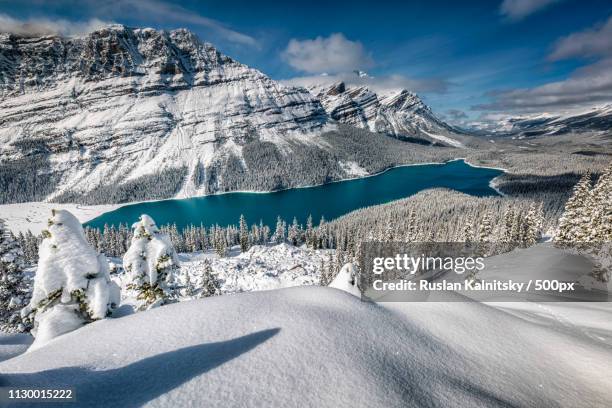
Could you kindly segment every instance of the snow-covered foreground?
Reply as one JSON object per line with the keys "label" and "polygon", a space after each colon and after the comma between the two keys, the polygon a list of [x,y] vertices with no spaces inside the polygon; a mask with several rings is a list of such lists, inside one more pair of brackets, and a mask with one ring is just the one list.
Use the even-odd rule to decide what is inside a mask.
{"label": "snow-covered foreground", "polygon": [[[612,307],[608,304],[517,304],[488,305],[476,303],[391,303],[383,307],[368,303],[335,288],[300,287],[209,298],[170,305],[116,319],[102,320],[60,337],[41,348],[0,363],[3,385],[53,388],[74,387],[79,406],[217,406],[221,407],[252,406],[370,407],[375,406],[533,406],[602,407],[612,405],[611,377],[612,357]],[[585,334],[596,320],[601,340]],[[583,317],[574,325],[563,316]]]}
{"label": "snow-covered foreground", "polygon": [[62,209],[70,211],[82,224],[104,213],[117,209],[121,205],[105,205],[87,206],[76,204],[66,204],[39,202],[30,202],[28,203],[4,204],[0,205],[0,219],[3,219],[10,230],[16,234],[19,232],[26,232],[29,230],[36,235],[40,234],[42,230],[47,228],[47,221],[52,209],[60,210]]}
{"label": "snow-covered foreground", "polygon": [[[33,341],[33,337],[29,334],[17,333],[4,333],[0,332],[0,362],[21,354],[24,353]],[[0,374],[0,381],[2,377]]]}

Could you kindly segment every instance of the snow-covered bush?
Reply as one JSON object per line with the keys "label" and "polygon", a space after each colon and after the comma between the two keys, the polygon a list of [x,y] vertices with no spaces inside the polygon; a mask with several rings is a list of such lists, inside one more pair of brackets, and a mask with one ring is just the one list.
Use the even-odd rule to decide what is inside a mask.
{"label": "snow-covered bush", "polygon": [[353,263],[347,263],[342,267],[340,271],[337,275],[329,285],[331,287],[345,291],[355,296],[360,297],[361,293],[358,284],[358,273],[357,269]]}
{"label": "snow-covered bush", "polygon": [[32,333],[35,339],[32,347],[37,348],[53,338],[76,329],[85,324],[108,316],[111,310],[120,300],[119,288],[110,280],[107,261],[104,255],[99,254],[87,243],[81,224],[71,213],[65,210],[53,210],[48,229],[43,232],[44,239],[40,245],[38,266],[35,277],[32,300],[21,312],[22,317],[33,324]]}
{"label": "snow-covered bush", "polygon": [[22,323],[19,315],[19,311],[26,302],[27,291],[26,284],[24,279],[23,270],[25,264],[23,251],[18,242],[12,234],[5,226],[2,220],[0,220],[0,330],[5,332],[24,331],[25,327]]}
{"label": "snow-covered bush", "polygon": [[133,225],[133,237],[130,246],[123,259],[123,265],[127,275],[126,289],[136,297],[136,310],[144,310],[159,306],[176,300],[178,296],[178,284],[176,273],[179,267],[178,258],[169,237],[160,231],[151,217],[147,215],[141,215],[140,220]]}

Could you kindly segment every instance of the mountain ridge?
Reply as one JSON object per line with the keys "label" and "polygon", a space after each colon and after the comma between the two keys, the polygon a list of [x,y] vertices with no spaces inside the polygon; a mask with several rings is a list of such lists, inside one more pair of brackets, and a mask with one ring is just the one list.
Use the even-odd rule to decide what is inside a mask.
{"label": "mountain ridge", "polygon": [[[0,33],[0,186],[6,192],[0,201],[120,202],[177,197],[188,197],[244,188],[268,191],[301,185],[317,184],[353,176],[355,155],[367,157],[366,145],[352,140],[345,153],[316,136],[354,123],[337,115],[330,115],[324,102],[305,88],[286,86],[220,52],[185,29],[167,31],[112,25],[82,36],[68,37],[49,35],[34,37]],[[400,117],[411,120],[431,110],[415,95],[404,91],[391,98],[375,97],[377,105],[384,108],[390,119],[382,126],[383,114],[379,112],[375,127],[360,125],[355,127],[397,137],[397,129],[407,130],[407,120],[396,126]],[[434,140],[415,131],[415,141],[431,145]],[[448,140],[438,139],[437,145],[449,145]],[[354,133],[352,129],[344,127],[340,131]],[[428,124],[430,119],[422,118],[421,122]]]}
{"label": "mountain ridge", "polygon": [[[309,91],[319,99],[330,117],[337,121],[366,129],[375,132],[384,133],[404,140],[429,143],[448,143],[443,140],[446,136],[463,134],[464,132],[446,123],[436,116],[417,94],[405,89],[399,89],[392,92],[378,93],[363,85],[348,86],[343,80],[330,85],[308,87]],[[444,138],[434,138],[438,134]]]}

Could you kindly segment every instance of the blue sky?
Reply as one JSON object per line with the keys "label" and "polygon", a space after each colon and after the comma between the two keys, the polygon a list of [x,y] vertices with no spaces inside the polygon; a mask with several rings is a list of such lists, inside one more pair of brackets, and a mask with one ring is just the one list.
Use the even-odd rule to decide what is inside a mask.
{"label": "blue sky", "polygon": [[[416,91],[439,113],[456,122],[496,113],[564,110],[612,102],[612,5],[611,1],[557,0],[417,1],[286,2],[221,1],[119,0],[102,2],[93,0],[19,1],[0,0],[0,29],[23,23],[52,25],[60,31],[70,34],[102,22],[116,22],[134,26],[149,26],[166,29],[187,27],[229,55],[264,72],[273,78],[296,84],[342,79],[366,84],[378,90],[406,87]],[[364,69],[372,78],[358,79],[350,72],[354,69]],[[324,71],[329,77],[319,77]]]}

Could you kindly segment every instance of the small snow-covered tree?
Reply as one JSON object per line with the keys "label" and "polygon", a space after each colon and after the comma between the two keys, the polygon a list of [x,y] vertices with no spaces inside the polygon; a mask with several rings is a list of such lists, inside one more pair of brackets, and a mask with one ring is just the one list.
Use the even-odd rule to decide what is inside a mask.
{"label": "small snow-covered tree", "polygon": [[0,331],[9,332],[20,332],[25,330],[26,326],[21,322],[21,318],[19,312],[26,302],[27,292],[23,271],[25,265],[24,254],[18,241],[8,229],[2,220],[0,220]]}
{"label": "small snow-covered tree", "polygon": [[472,227],[472,223],[469,221],[467,221],[464,226],[462,236],[462,240],[467,244],[471,244],[474,240],[474,233]]}
{"label": "small snow-covered tree", "polygon": [[479,233],[478,240],[480,242],[488,242],[491,240],[492,230],[493,232],[491,216],[487,211],[483,217],[480,224],[478,232]]}
{"label": "small snow-covered tree", "polygon": [[515,214],[514,210],[511,206],[504,214],[503,219],[504,227],[503,238],[503,242],[510,245],[515,241],[516,237],[513,236],[513,230],[515,218]]}
{"label": "small snow-covered tree", "polygon": [[204,268],[196,283],[197,296],[200,298],[215,296],[221,294],[221,284],[217,277],[214,273],[211,266],[210,261],[206,260],[204,264]]}
{"label": "small snow-covered tree", "polygon": [[244,215],[241,215],[239,221],[239,239],[240,247],[242,252],[246,252],[249,248],[249,235],[248,226],[245,218]]}
{"label": "small snow-covered tree", "polygon": [[306,226],[305,238],[307,247],[315,249],[315,242],[316,236],[314,232],[313,222],[312,215],[309,215],[307,219]]}
{"label": "small snow-covered tree", "polygon": [[299,245],[298,244],[299,236],[299,225],[296,217],[294,217],[292,223],[289,227],[287,235],[287,239],[289,243],[295,246]]}
{"label": "small snow-covered tree", "polygon": [[22,318],[33,324],[32,333],[36,339],[32,347],[38,347],[53,338],[76,329],[87,323],[106,317],[114,306],[120,302],[119,289],[110,279],[107,260],[105,256],[96,252],[86,240],[84,232],[79,221],[67,210],[53,210],[48,223],[48,229],[43,232],[43,240],[40,246],[39,261],[34,282],[33,294],[29,304],[21,312]]}
{"label": "small snow-covered tree", "polygon": [[278,216],[275,231],[273,235],[272,239],[274,243],[281,243],[285,242],[286,235],[285,233],[286,229],[285,224],[283,221],[280,216]]}
{"label": "small snow-covered tree", "polygon": [[147,215],[141,215],[140,220],[133,225],[133,237],[130,246],[123,259],[123,264],[128,277],[127,289],[136,295],[136,310],[144,310],[159,306],[176,300],[177,294],[176,272],[179,267],[178,258],[169,237],[161,232],[151,217]]}

